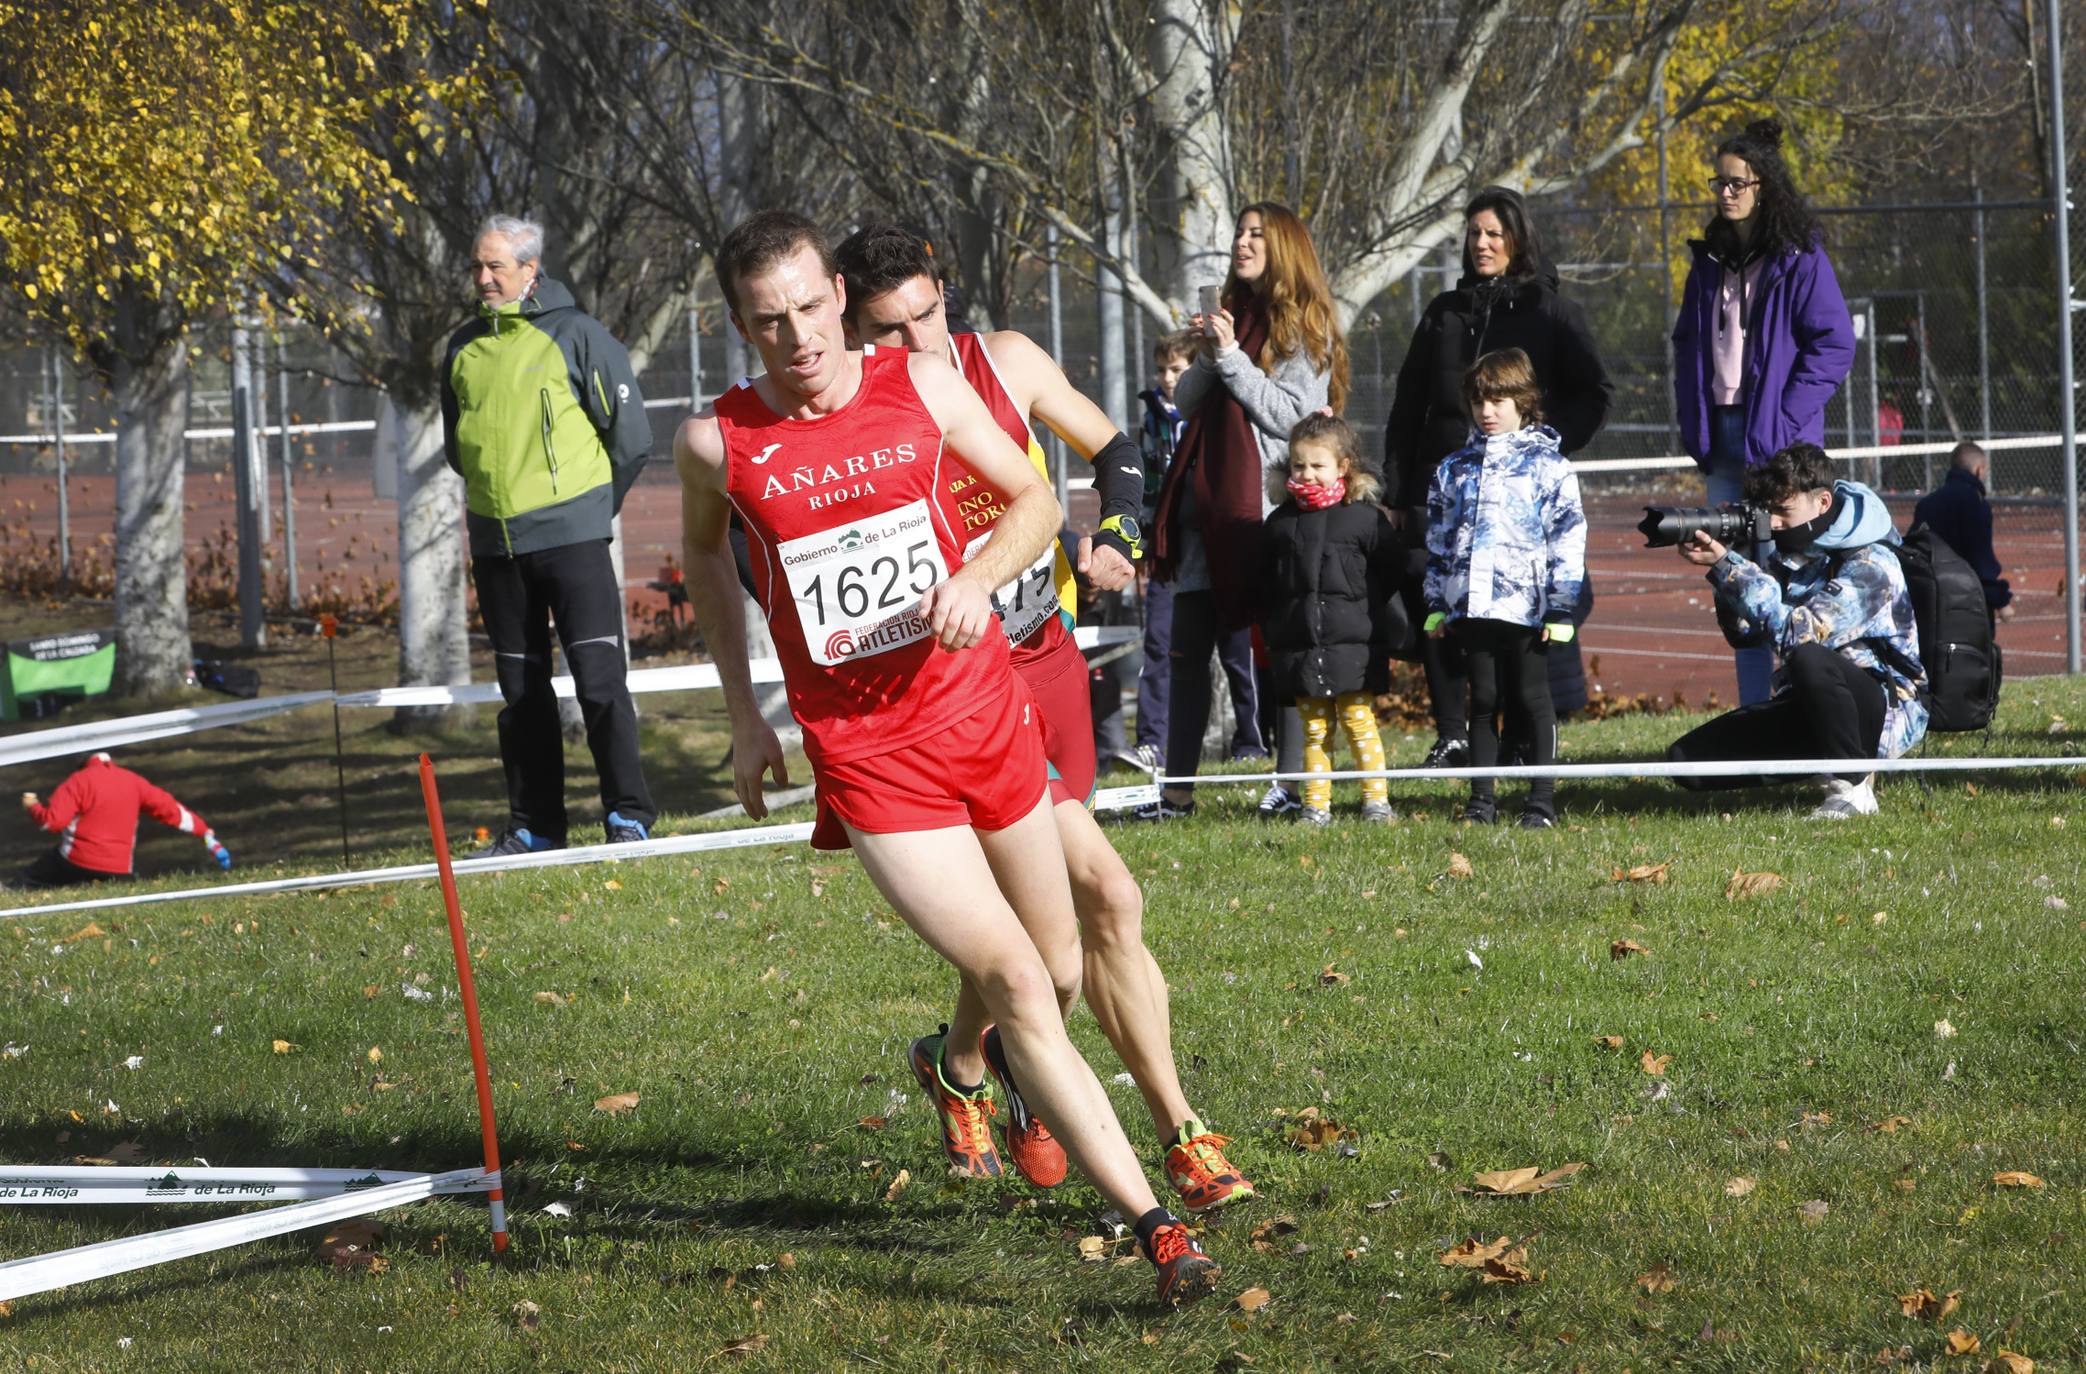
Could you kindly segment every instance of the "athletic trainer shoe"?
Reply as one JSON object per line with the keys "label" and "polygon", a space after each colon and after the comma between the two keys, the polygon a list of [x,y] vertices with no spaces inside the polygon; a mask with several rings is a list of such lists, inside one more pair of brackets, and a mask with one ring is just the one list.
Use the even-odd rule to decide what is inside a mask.
{"label": "athletic trainer shoe", "polygon": [[1398,818],[1396,811],[1388,801],[1365,801],[1361,810],[1361,820],[1370,823],[1394,823]]}
{"label": "athletic trainer shoe", "polygon": [[1297,821],[1302,824],[1318,828],[1326,828],[1332,824],[1332,816],[1330,810],[1306,805],[1300,808],[1297,813]]}
{"label": "athletic trainer shoe", "polygon": [[611,811],[604,820],[606,842],[611,844],[639,842],[649,839],[649,827],[644,823],[623,818],[619,812]]}
{"label": "athletic trainer shoe", "polygon": [[1159,1300],[1168,1307],[1178,1308],[1212,1293],[1222,1272],[1220,1266],[1207,1255],[1184,1223],[1173,1220],[1156,1227],[1147,1243],[1146,1253],[1157,1269]]}
{"label": "athletic trainer shoe", "polygon": [[1550,829],[1556,827],[1556,820],[1554,816],[1542,810],[1534,808],[1527,808],[1520,813],[1518,823],[1521,829]]}
{"label": "athletic trainer shoe", "polygon": [[1497,823],[1498,818],[1496,800],[1491,797],[1472,797],[1464,805],[1461,818],[1465,823],[1479,825],[1491,825]]}
{"label": "athletic trainer shoe", "polygon": [[1421,765],[1427,768],[1451,768],[1468,766],[1470,761],[1470,746],[1467,738],[1438,737]]}
{"label": "athletic trainer shoe", "polygon": [[1004,1172],[989,1125],[996,1111],[991,1084],[984,1084],[971,1094],[961,1093],[949,1085],[940,1070],[948,1028],[945,1023],[938,1034],[917,1038],[910,1047],[909,1060],[917,1081],[937,1110],[945,1153],[952,1168],[973,1177],[1000,1177]]}
{"label": "athletic trainer shoe", "polygon": [[1137,766],[1148,772],[1158,773],[1163,770],[1164,762],[1162,752],[1157,745],[1146,743],[1137,746],[1130,756]]}
{"label": "athletic trainer shoe", "polygon": [[1176,803],[1163,797],[1131,812],[1134,820],[1150,822],[1170,820],[1194,815],[1195,803],[1191,800],[1184,803]]}
{"label": "athletic trainer shoe", "polygon": [[1302,802],[1300,795],[1287,789],[1279,782],[1271,783],[1258,805],[1258,814],[1262,820],[1276,819],[1301,810]]}
{"label": "athletic trainer shoe", "polygon": [[1824,798],[1808,817],[1813,820],[1831,820],[1846,819],[1856,816],[1877,814],[1879,806],[1873,793],[1873,773],[1856,784],[1835,778],[1828,781]]}
{"label": "athletic trainer shoe", "polygon": [[562,843],[553,841],[548,837],[535,835],[528,828],[509,825],[488,843],[471,853],[468,857],[474,859],[510,856],[562,848]]}
{"label": "athletic trainer shoe", "polygon": [[1164,1159],[1167,1176],[1191,1212],[1205,1212],[1256,1196],[1254,1188],[1222,1153],[1230,1138],[1210,1132],[1200,1121],[1192,1118],[1182,1125],[1176,1143],[1169,1148]]}
{"label": "athletic trainer shoe", "polygon": [[1037,1188],[1053,1188],[1063,1181],[1069,1168],[1066,1153],[1040,1120],[1031,1112],[1013,1080],[997,1026],[989,1026],[981,1037],[980,1048],[988,1069],[1005,1099],[1008,1119],[1004,1126],[1008,1154],[1022,1177]]}

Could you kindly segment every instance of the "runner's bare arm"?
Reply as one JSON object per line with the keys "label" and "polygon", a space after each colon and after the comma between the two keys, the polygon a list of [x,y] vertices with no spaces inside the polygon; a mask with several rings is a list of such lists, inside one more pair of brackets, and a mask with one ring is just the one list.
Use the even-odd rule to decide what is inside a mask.
{"label": "runner's bare arm", "polygon": [[685,422],[675,434],[674,455],[683,490],[685,585],[693,612],[718,673],[733,732],[732,756],[736,797],[751,819],[764,819],[768,811],[761,790],[762,774],[772,771],[779,786],[789,786],[784,753],[774,732],[761,717],[751,682],[746,647],[743,599],[727,536],[729,505],[726,496],[727,463],[723,436],[711,411],[705,410]]}
{"label": "runner's bare arm", "polygon": [[958,372],[938,356],[922,353],[908,356],[914,387],[944,435],[947,446],[960,457],[965,466],[1009,499],[990,539],[976,557],[924,596],[921,611],[944,648],[953,651],[975,644],[996,622],[990,595],[1029,566],[1056,536],[1063,515],[1053,493]]}
{"label": "runner's bare arm", "polygon": [[[1074,387],[1048,352],[1017,330],[991,333],[986,344],[1017,405],[1093,464],[1102,520],[1116,514],[1134,518],[1143,507],[1144,467],[1140,451],[1095,402]],[[1098,539],[1081,537],[1079,567],[1101,591],[1116,591],[1127,585],[1136,575],[1126,539],[1104,535]]]}

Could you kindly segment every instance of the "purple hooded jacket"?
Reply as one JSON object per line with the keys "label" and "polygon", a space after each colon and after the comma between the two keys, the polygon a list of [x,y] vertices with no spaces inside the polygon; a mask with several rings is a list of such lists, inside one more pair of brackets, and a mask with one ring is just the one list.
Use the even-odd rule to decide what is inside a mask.
{"label": "purple hooded jacket", "polygon": [[[1765,263],[1748,295],[1741,405],[1746,415],[1746,466],[1762,465],[1775,453],[1798,440],[1823,445],[1825,405],[1850,371],[1855,343],[1851,319],[1831,264],[1822,249],[1815,247],[1799,252],[1787,252]],[[1694,256],[1674,331],[1677,416],[1682,445],[1700,466],[1708,467],[1716,295],[1725,266],[1705,240],[1690,240]]]}

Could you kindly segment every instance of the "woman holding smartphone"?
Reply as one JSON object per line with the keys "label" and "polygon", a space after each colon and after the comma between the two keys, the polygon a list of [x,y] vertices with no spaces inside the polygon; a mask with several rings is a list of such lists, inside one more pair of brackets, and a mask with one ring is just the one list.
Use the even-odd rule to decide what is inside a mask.
{"label": "woman holding smartphone", "polygon": [[[1689,241],[1693,259],[1674,332],[1676,413],[1684,447],[1704,471],[1711,504],[1740,501],[1746,472],[1794,442],[1824,443],[1824,408],[1851,368],[1854,346],[1851,317],[1822,244],[1821,228],[1781,157],[1782,127],[1775,120],[1759,120],[1717,146],[1709,183],[1717,207],[1701,239]],[[1763,701],[1770,695],[1774,655],[1764,642],[1734,650],[1741,706]],[[1755,549],[1741,549],[1742,554],[1759,562]]]}
{"label": "woman holding smartphone", "polygon": [[[1176,385],[1175,402],[1187,423],[1158,500],[1153,541],[1154,575],[1173,583],[1172,690],[1168,724],[1167,773],[1180,778],[1197,772],[1211,698],[1210,655],[1222,641],[1235,652],[1250,640],[1257,596],[1250,580],[1268,507],[1264,474],[1271,465],[1287,465],[1287,434],[1302,416],[1329,404],[1337,414],[1348,395],[1348,359],[1331,292],[1309,232],[1293,211],[1275,202],[1246,206],[1237,220],[1230,271],[1215,301],[1205,298],[1190,323],[1199,336],[1198,357]],[[1193,810],[1192,791],[1187,786],[1168,786],[1159,801],[1138,814],[1148,819],[1171,818]],[[1301,807],[1293,792],[1276,784],[1262,802],[1263,815],[1291,814]],[[1290,767],[1301,764],[1301,732],[1297,730],[1297,758]]]}

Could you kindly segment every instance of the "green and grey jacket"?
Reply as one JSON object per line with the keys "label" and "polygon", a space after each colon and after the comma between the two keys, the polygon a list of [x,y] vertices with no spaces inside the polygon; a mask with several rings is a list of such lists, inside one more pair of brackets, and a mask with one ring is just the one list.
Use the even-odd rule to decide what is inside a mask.
{"label": "green and grey jacket", "polygon": [[450,338],[441,377],[446,460],[465,480],[469,543],[472,556],[510,556],[611,536],[611,520],[645,464],[652,442],[650,424],[626,350],[599,322],[579,310],[568,287],[542,277],[528,296],[500,307],[480,307],[480,316]]}

